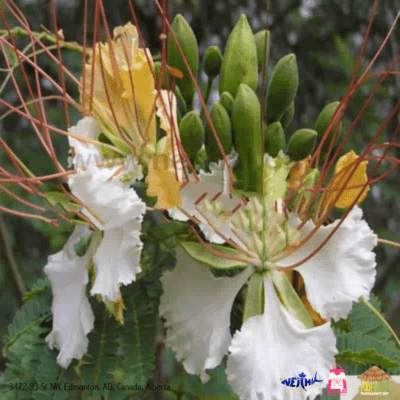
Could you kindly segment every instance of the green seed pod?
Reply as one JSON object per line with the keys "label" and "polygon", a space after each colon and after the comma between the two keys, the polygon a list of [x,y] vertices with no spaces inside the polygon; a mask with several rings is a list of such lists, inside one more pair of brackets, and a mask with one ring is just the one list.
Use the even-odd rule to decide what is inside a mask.
{"label": "green seed pod", "polygon": [[314,148],[317,138],[317,131],[310,129],[300,129],[293,134],[290,139],[288,146],[287,155],[294,161],[298,161],[303,159],[310,155]]}
{"label": "green seed pod", "polygon": [[[320,113],[315,124],[315,129],[318,134],[318,138],[321,140],[324,133],[332,117],[340,103],[341,102],[333,102],[324,107]],[[340,121],[337,121],[333,126],[324,143],[322,147],[322,155],[326,153],[332,140],[333,136],[336,131],[337,136],[335,140],[336,143],[339,137],[342,125]]]}
{"label": "green seed pod", "polygon": [[220,83],[219,88],[220,94],[226,91],[230,92],[235,98],[240,84],[244,83],[254,90],[256,89],[258,81],[257,49],[252,31],[245,15],[242,14],[230,35],[224,53],[220,75]]}
{"label": "green seed pod", "polygon": [[[216,132],[219,139],[224,150],[225,154],[230,154],[232,147],[232,127],[231,122],[229,116],[227,112],[220,102],[216,102],[213,106],[210,115],[212,121]],[[205,132],[205,148],[210,162],[217,162],[223,158],[215,139],[210,125],[206,121]]]}
{"label": "green seed pod", "polygon": [[[264,58],[266,58],[266,65],[268,62],[269,57],[270,41],[270,31],[268,30],[263,30],[258,32],[254,35],[257,51],[258,69],[259,73],[262,73],[264,61]],[[265,51],[265,41],[267,41],[266,52]]]}
{"label": "green seed pod", "polygon": [[[170,76],[168,73],[167,68],[165,68],[164,71],[163,76],[164,74],[161,84],[161,89],[166,89],[169,87],[171,87],[171,81]],[[160,61],[156,61],[155,63],[154,61],[154,68],[156,80],[156,84],[159,81],[160,77],[162,63]]]}
{"label": "green seed pod", "polygon": [[260,192],[261,189],[260,182],[261,163],[263,154],[262,147],[262,139],[260,129],[260,120],[261,116],[260,109],[260,104],[257,96],[251,88],[245,84],[241,84],[234,102],[232,113],[232,123],[234,135],[235,148],[239,156],[237,167],[234,167],[238,180],[235,188],[253,192]]}
{"label": "green seed pod", "polygon": [[296,58],[295,54],[288,54],[279,60],[273,71],[270,82],[267,95],[267,117],[269,123],[280,120],[288,107],[294,99],[298,88],[298,74]]}
{"label": "green seed pod", "polygon": [[234,102],[234,99],[232,95],[228,92],[223,92],[220,99],[220,102],[224,107],[228,113],[229,114],[231,114]]}
{"label": "green seed pod", "polygon": [[[192,29],[182,15],[178,14],[174,19],[172,24],[172,28],[193,74],[196,79],[199,64],[198,45],[197,40]],[[195,88],[188,71],[177,47],[170,33],[168,36],[168,61],[169,65],[180,70],[183,74],[183,78],[177,81],[183,97],[188,105],[192,104]]]}
{"label": "green seed pod", "polygon": [[264,146],[265,152],[269,154],[272,157],[277,157],[279,151],[284,149],[286,143],[284,131],[281,123],[278,121],[264,127]]}
{"label": "green seed pod", "polygon": [[179,125],[179,129],[181,140],[182,145],[188,156],[190,160],[194,160],[201,147],[203,146],[205,137],[204,127],[200,118],[195,112],[196,111],[191,111],[184,116],[181,121]]}
{"label": "green seed pod", "polygon": [[285,111],[280,121],[283,128],[284,130],[292,121],[294,116],[295,108],[294,101],[292,101],[289,106]]}
{"label": "green seed pod", "polygon": [[218,75],[220,71],[222,62],[222,54],[220,50],[217,46],[211,46],[206,49],[206,51],[204,57],[203,64],[204,70],[208,77],[212,79]]}

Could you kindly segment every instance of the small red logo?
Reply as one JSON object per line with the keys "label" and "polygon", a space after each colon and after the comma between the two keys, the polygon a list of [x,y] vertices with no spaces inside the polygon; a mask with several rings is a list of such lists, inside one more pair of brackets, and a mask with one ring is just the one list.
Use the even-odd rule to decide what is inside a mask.
{"label": "small red logo", "polygon": [[[340,365],[335,365],[330,371],[328,383],[327,393],[331,395],[346,394],[347,392],[347,385],[346,381],[345,372]],[[334,368],[339,367],[339,370]]]}

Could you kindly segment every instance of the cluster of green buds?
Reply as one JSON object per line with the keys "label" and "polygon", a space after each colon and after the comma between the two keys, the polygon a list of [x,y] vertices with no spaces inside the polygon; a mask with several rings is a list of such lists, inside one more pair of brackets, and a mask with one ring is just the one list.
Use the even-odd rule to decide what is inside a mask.
{"label": "cluster of green buds", "polygon": [[[267,81],[270,46],[270,32],[265,29],[254,34],[244,13],[230,34],[224,53],[216,46],[207,47],[203,57],[203,69],[209,80],[202,96],[209,107],[209,116],[205,117],[205,109],[198,115],[193,109],[195,82],[191,77],[197,78],[200,59],[197,40],[190,26],[181,15],[177,15],[172,24],[174,35],[170,34],[168,38],[168,60],[169,66],[180,70],[183,77],[177,81],[176,93],[183,103],[179,129],[183,146],[193,166],[207,167],[210,162],[217,162],[234,149],[239,156],[233,170],[235,177],[235,189],[247,193],[260,193],[262,185],[263,159],[265,154],[275,158],[281,150],[294,162],[300,161],[308,157],[316,147],[318,141],[323,141],[320,150],[322,157],[333,146],[340,133],[339,123],[333,124],[329,132],[325,132],[339,104],[335,102],[327,105],[318,116],[314,128],[302,128],[294,132],[290,128],[295,112],[295,99],[299,83],[299,76],[295,54],[284,55],[276,64]],[[213,82],[219,76],[219,99],[212,104],[208,104]]]}

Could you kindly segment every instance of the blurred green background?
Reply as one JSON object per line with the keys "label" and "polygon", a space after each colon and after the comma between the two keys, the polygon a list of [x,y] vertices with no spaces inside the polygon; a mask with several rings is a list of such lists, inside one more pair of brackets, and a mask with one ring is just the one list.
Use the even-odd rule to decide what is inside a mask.
{"label": "blurred green background", "polygon": [[[295,117],[291,125],[292,132],[303,127],[313,127],[318,113],[329,102],[340,100],[346,92],[367,25],[373,4],[373,0],[271,0],[269,22],[271,33],[271,47],[268,74],[281,56],[294,52],[297,57],[300,80],[295,106]],[[37,279],[43,276],[43,268],[49,255],[60,250],[72,228],[63,222],[59,229],[35,220],[22,219],[3,213],[0,217],[0,331],[4,331],[21,305],[21,287],[29,290]],[[202,54],[208,45],[223,45],[241,13],[246,13],[254,32],[263,29],[267,21],[266,1],[256,0],[241,1],[225,0],[169,0],[169,15],[183,14],[195,31]],[[396,171],[374,186],[362,206],[366,220],[379,237],[400,242],[400,171]],[[378,268],[374,291],[383,303],[386,317],[395,330],[400,335],[400,248],[378,245],[376,249]],[[41,175],[54,172],[51,161],[44,152],[27,122],[14,114],[0,121],[0,135],[34,172]],[[361,152],[399,100],[400,80],[392,77],[379,90],[348,141],[346,150],[354,149],[357,153]],[[83,0],[55,0],[59,28],[63,29],[66,40],[82,42],[83,26]],[[133,0],[144,38],[153,55],[159,52],[161,21],[152,0]],[[379,5],[362,64],[367,66],[390,28],[398,9],[398,3],[386,1]],[[16,1],[34,30],[39,31],[42,24],[52,31],[51,11],[48,0]],[[126,0],[103,0],[110,28],[129,22],[130,12]],[[400,51],[400,30],[396,28],[371,72],[387,68]],[[344,129],[349,125],[363,105],[375,82],[371,81],[355,93],[346,114]],[[49,122],[61,128],[67,128],[61,102],[48,102],[46,111]],[[64,63],[77,78],[80,74],[82,59],[79,54],[63,50]],[[56,151],[63,165],[67,165],[67,139],[55,134],[54,139]],[[379,138],[378,143],[388,141],[400,121],[398,113]],[[20,103],[10,83],[2,93],[2,98],[15,106]],[[46,72],[59,82],[58,68],[44,57],[41,62]],[[4,193],[0,190],[0,204],[5,207],[25,210]],[[56,94],[54,88],[42,79],[43,95]],[[0,165],[6,169],[12,167],[4,152],[0,152]],[[76,87],[71,84],[66,87],[73,97],[79,99]],[[18,268],[24,284],[18,284],[12,265]],[[43,205],[36,197],[16,191],[33,202]],[[88,44],[92,41],[93,26],[88,22]],[[79,113],[71,109],[72,124],[80,118]],[[89,1],[89,21],[92,21],[93,2]],[[5,361],[0,354],[0,372],[5,366]],[[383,164],[379,172],[389,169],[390,164]],[[34,70],[27,68],[30,78],[34,79]],[[399,158],[399,150],[394,150],[390,154]],[[7,110],[0,105],[0,116]],[[15,26],[12,18],[8,18],[10,25]],[[0,85],[5,75],[2,71],[0,78]],[[5,60],[0,60],[2,68]]]}

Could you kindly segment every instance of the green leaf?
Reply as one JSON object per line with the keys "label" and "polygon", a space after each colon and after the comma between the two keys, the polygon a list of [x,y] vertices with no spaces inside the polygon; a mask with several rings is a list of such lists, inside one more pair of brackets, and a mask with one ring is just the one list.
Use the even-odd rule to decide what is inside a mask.
{"label": "green leaf", "polygon": [[298,320],[304,323],[307,328],[313,328],[314,324],[306,309],[304,305],[290,283],[287,277],[283,271],[272,270],[271,272],[273,284],[279,295],[282,303],[289,313],[293,316]]}
{"label": "green leaf", "polygon": [[[184,250],[195,260],[202,264],[212,268],[225,270],[235,268],[245,268],[252,264],[250,259],[248,264],[241,261],[234,260],[228,259],[223,258],[206,251],[200,243],[194,242],[185,242],[181,241],[179,243]],[[238,250],[219,245],[214,245],[208,244],[212,249],[219,252],[230,256],[234,256],[242,258],[246,258],[246,256]]]}
{"label": "green leaf", "polygon": [[59,205],[66,211],[80,211],[82,207],[78,204],[74,203],[69,199],[67,195],[61,192],[55,191],[49,191],[45,193],[45,198],[51,206],[55,207],[55,211],[59,212],[59,208],[57,208],[57,205]]}
{"label": "green leaf", "polygon": [[122,296],[126,309],[124,313],[125,323],[121,337],[121,347],[125,353],[127,372],[122,382],[131,385],[133,382],[144,387],[154,373],[155,367],[156,333],[156,325],[158,302],[151,298],[146,294],[144,289],[140,290],[139,283],[134,283],[121,290]]}
{"label": "green leaf", "polygon": [[400,364],[400,352],[393,343],[370,336],[367,336],[357,333],[352,332],[339,335],[337,339],[337,347],[339,351],[338,355],[336,357],[336,362],[351,362],[360,365],[376,365],[382,368],[398,368]]}
{"label": "green leaf", "polygon": [[6,338],[6,342],[3,348],[3,352],[5,356],[8,356],[8,349],[15,344],[25,335],[30,333],[34,328],[39,326],[41,323],[50,318],[51,314],[50,306],[51,304],[51,290],[49,286],[43,290],[38,290],[37,293],[31,295],[28,300],[17,313],[13,321],[8,328],[8,334]]}

